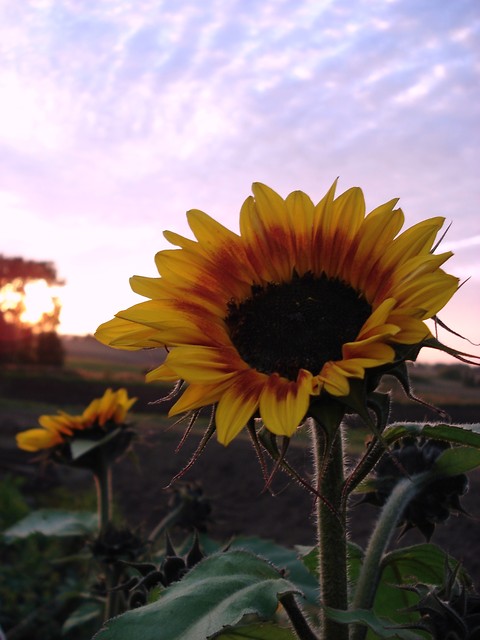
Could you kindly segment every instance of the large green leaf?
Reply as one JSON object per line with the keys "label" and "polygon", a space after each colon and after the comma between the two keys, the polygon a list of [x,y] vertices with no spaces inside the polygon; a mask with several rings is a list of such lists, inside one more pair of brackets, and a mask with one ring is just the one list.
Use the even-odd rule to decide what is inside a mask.
{"label": "large green leaf", "polygon": [[265,540],[257,537],[239,537],[234,540],[230,547],[232,549],[246,549],[268,560],[279,570],[285,570],[284,577],[290,580],[303,594],[308,601],[313,604],[317,604],[318,594],[318,581],[314,575],[312,575],[300,558],[298,552],[279,545],[269,540]]}
{"label": "large green leaf", "polygon": [[472,447],[461,446],[445,450],[437,459],[432,467],[432,471],[443,476],[452,476],[468,472],[480,466],[480,450]]}
{"label": "large green leaf", "polygon": [[392,628],[392,622],[381,618],[371,611],[360,609],[356,610],[342,611],[325,607],[328,617],[340,623],[347,624],[361,623],[369,628],[374,635],[368,637],[374,638],[378,640],[390,639],[409,640],[419,640],[421,636],[417,632],[413,632],[407,629],[398,629]]}
{"label": "large green leaf", "polygon": [[103,607],[102,603],[94,601],[89,601],[81,604],[78,608],[73,611],[64,623],[62,627],[62,635],[65,635],[70,632],[75,628],[84,626],[88,624],[97,622],[97,630],[102,621]]}
{"label": "large green leaf", "polygon": [[280,627],[274,623],[261,623],[237,627],[230,630],[215,637],[215,640],[297,640],[297,636],[291,629]]}
{"label": "large green leaf", "polygon": [[271,620],[275,614],[280,596],[289,593],[299,593],[298,589],[281,575],[272,565],[249,552],[241,550],[234,550],[206,557],[180,581],[165,590],[158,601],[128,612],[107,622],[105,627],[95,636],[96,640],[132,640],[139,638],[150,640],[200,640],[214,637],[227,628],[238,625],[246,615],[253,614],[264,620]]}
{"label": "large green leaf", "polygon": [[404,437],[417,437],[421,436],[434,439],[477,448],[480,448],[480,424],[456,425],[444,424],[404,423],[389,425],[382,434],[383,439],[386,443],[390,444]]}
{"label": "large green leaf", "polygon": [[97,514],[87,511],[72,511],[49,509],[42,509],[33,512],[3,532],[4,538],[8,541],[13,541],[17,539],[25,538],[33,534],[38,533],[48,536],[83,536],[97,530],[98,526],[98,518]]}
{"label": "large green leaf", "polygon": [[[419,613],[410,610],[418,601],[418,596],[413,592],[400,587],[416,585],[414,584],[421,583],[439,585],[443,583],[447,562],[452,566],[456,561],[436,545],[424,543],[391,551],[384,556],[382,563],[382,573],[375,600],[374,607],[375,616],[385,619],[390,619],[394,625],[411,623],[419,620]],[[465,571],[461,570],[458,577],[463,583],[471,585],[471,581]],[[376,636],[371,631],[367,636],[369,640],[373,640]],[[424,637],[417,634],[417,638]]]}

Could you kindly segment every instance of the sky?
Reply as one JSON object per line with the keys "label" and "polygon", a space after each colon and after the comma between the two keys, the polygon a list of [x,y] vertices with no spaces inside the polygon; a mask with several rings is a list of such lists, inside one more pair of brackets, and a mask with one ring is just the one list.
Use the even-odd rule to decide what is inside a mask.
{"label": "sky", "polygon": [[[409,226],[426,217],[443,215],[452,225],[442,246],[455,252],[446,269],[467,281],[439,317],[475,342],[480,342],[480,179],[480,8],[475,0],[187,0],[0,0],[0,254],[54,262],[63,281],[61,333],[88,334],[119,310],[143,300],[129,290],[128,278],[135,274],[155,277],[154,254],[169,246],[161,233],[166,228],[191,237],[184,214],[189,208],[202,209],[236,232],[240,207],[256,180],[267,184],[283,195],[300,188],[317,203],[338,175],[340,192],[352,186],[361,186],[369,209],[398,196]],[[444,342],[479,353],[480,349],[443,334]]]}

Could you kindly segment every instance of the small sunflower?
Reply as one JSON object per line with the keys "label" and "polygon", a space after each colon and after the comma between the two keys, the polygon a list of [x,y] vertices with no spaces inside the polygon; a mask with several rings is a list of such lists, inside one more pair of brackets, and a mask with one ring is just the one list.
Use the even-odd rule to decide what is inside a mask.
{"label": "small sunflower", "polygon": [[137,398],[129,398],[126,390],[122,388],[114,392],[110,389],[106,390],[103,396],[92,401],[81,415],[71,415],[60,410],[57,415],[42,415],[39,419],[40,428],[30,429],[20,433],[16,436],[17,444],[20,449],[32,452],[49,449],[63,445],[73,438],[86,430],[99,429],[104,433],[109,422],[116,426],[124,423],[128,411]]}
{"label": "small sunflower", "polygon": [[425,220],[400,233],[405,218],[393,199],[365,215],[364,197],[360,188],[352,188],[335,198],[336,183],[316,206],[304,192],[294,191],[284,200],[269,187],[256,183],[240,211],[240,232],[239,236],[199,210],[188,211],[187,218],[196,240],[190,240],[169,231],[164,234],[168,241],[179,248],[161,251],[155,257],[160,278],[135,276],[130,280],[133,291],[150,299],[118,313],[114,319],[99,326],[96,336],[101,342],[118,348],[131,349],[165,347],[169,350],[165,362],[146,376],[149,381],[185,380],[186,390],[170,411],[171,416],[216,403],[216,428],[219,441],[227,445],[256,414],[273,434],[290,437],[307,414],[312,397],[324,394],[340,398],[349,394],[349,379],[364,379],[367,370],[397,362],[399,347],[418,345],[432,336],[424,321],[436,315],[458,288],[458,280],[440,268],[452,253],[433,254],[432,245],[445,219],[438,217]]}

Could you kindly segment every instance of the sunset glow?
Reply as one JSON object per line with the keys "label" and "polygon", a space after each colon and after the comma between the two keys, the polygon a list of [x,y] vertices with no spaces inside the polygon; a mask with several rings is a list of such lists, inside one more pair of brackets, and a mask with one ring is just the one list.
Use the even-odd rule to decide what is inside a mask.
{"label": "sunset glow", "polygon": [[50,287],[45,280],[39,280],[30,282],[25,285],[25,294],[23,300],[25,308],[20,317],[21,322],[31,325],[35,325],[41,322],[42,318],[46,315],[51,316],[55,314],[58,303],[58,297],[59,287]]}
{"label": "sunset glow", "polygon": [[49,326],[53,320],[54,325],[60,309],[59,292],[59,286],[49,286],[44,279],[29,281],[24,286],[20,278],[10,282],[0,289],[0,310],[4,315],[6,321],[28,325],[43,330],[46,322]]}
{"label": "sunset glow", "polygon": [[[268,0],[264,3],[154,0],[91,3],[74,0],[31,0],[0,4],[2,42],[8,54],[0,68],[0,157],[2,162],[0,255],[53,263],[65,285],[61,292],[62,314],[56,329],[63,335],[91,335],[116,304],[124,309],[138,302],[127,282],[136,273],[157,277],[153,255],[169,247],[162,233],[166,229],[191,238],[185,212],[193,208],[208,212],[228,228],[237,231],[239,210],[254,181],[270,184],[282,197],[297,189],[318,197],[339,177],[339,189],[361,184],[369,208],[398,196],[408,227],[432,215],[452,223],[441,250],[455,252],[449,264],[452,274],[467,282],[444,310],[441,319],[459,333],[479,343],[480,287],[479,167],[480,149],[479,12],[475,0],[459,3],[350,1]],[[462,350],[460,337],[445,336]],[[28,322],[36,315],[28,303]],[[48,294],[45,309],[52,309]]]}

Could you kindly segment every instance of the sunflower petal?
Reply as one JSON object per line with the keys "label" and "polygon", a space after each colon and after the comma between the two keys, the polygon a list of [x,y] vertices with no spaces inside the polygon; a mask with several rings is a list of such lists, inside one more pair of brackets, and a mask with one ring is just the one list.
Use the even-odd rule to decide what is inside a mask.
{"label": "sunflower petal", "polygon": [[277,435],[291,437],[305,417],[309,404],[310,396],[313,392],[313,377],[311,373],[305,370],[301,370],[296,381],[291,381],[281,377],[277,374],[270,375],[260,397],[260,414],[263,421],[268,430]]}
{"label": "sunflower petal", "polygon": [[58,433],[39,428],[27,430],[16,435],[16,439],[17,445],[20,449],[31,452],[34,452],[53,447],[63,442],[62,436]]}
{"label": "sunflower petal", "polygon": [[219,401],[215,416],[218,440],[222,445],[228,445],[233,438],[239,433],[256,411],[258,407],[260,395],[268,377],[253,370],[251,370],[238,376],[229,386]]}

